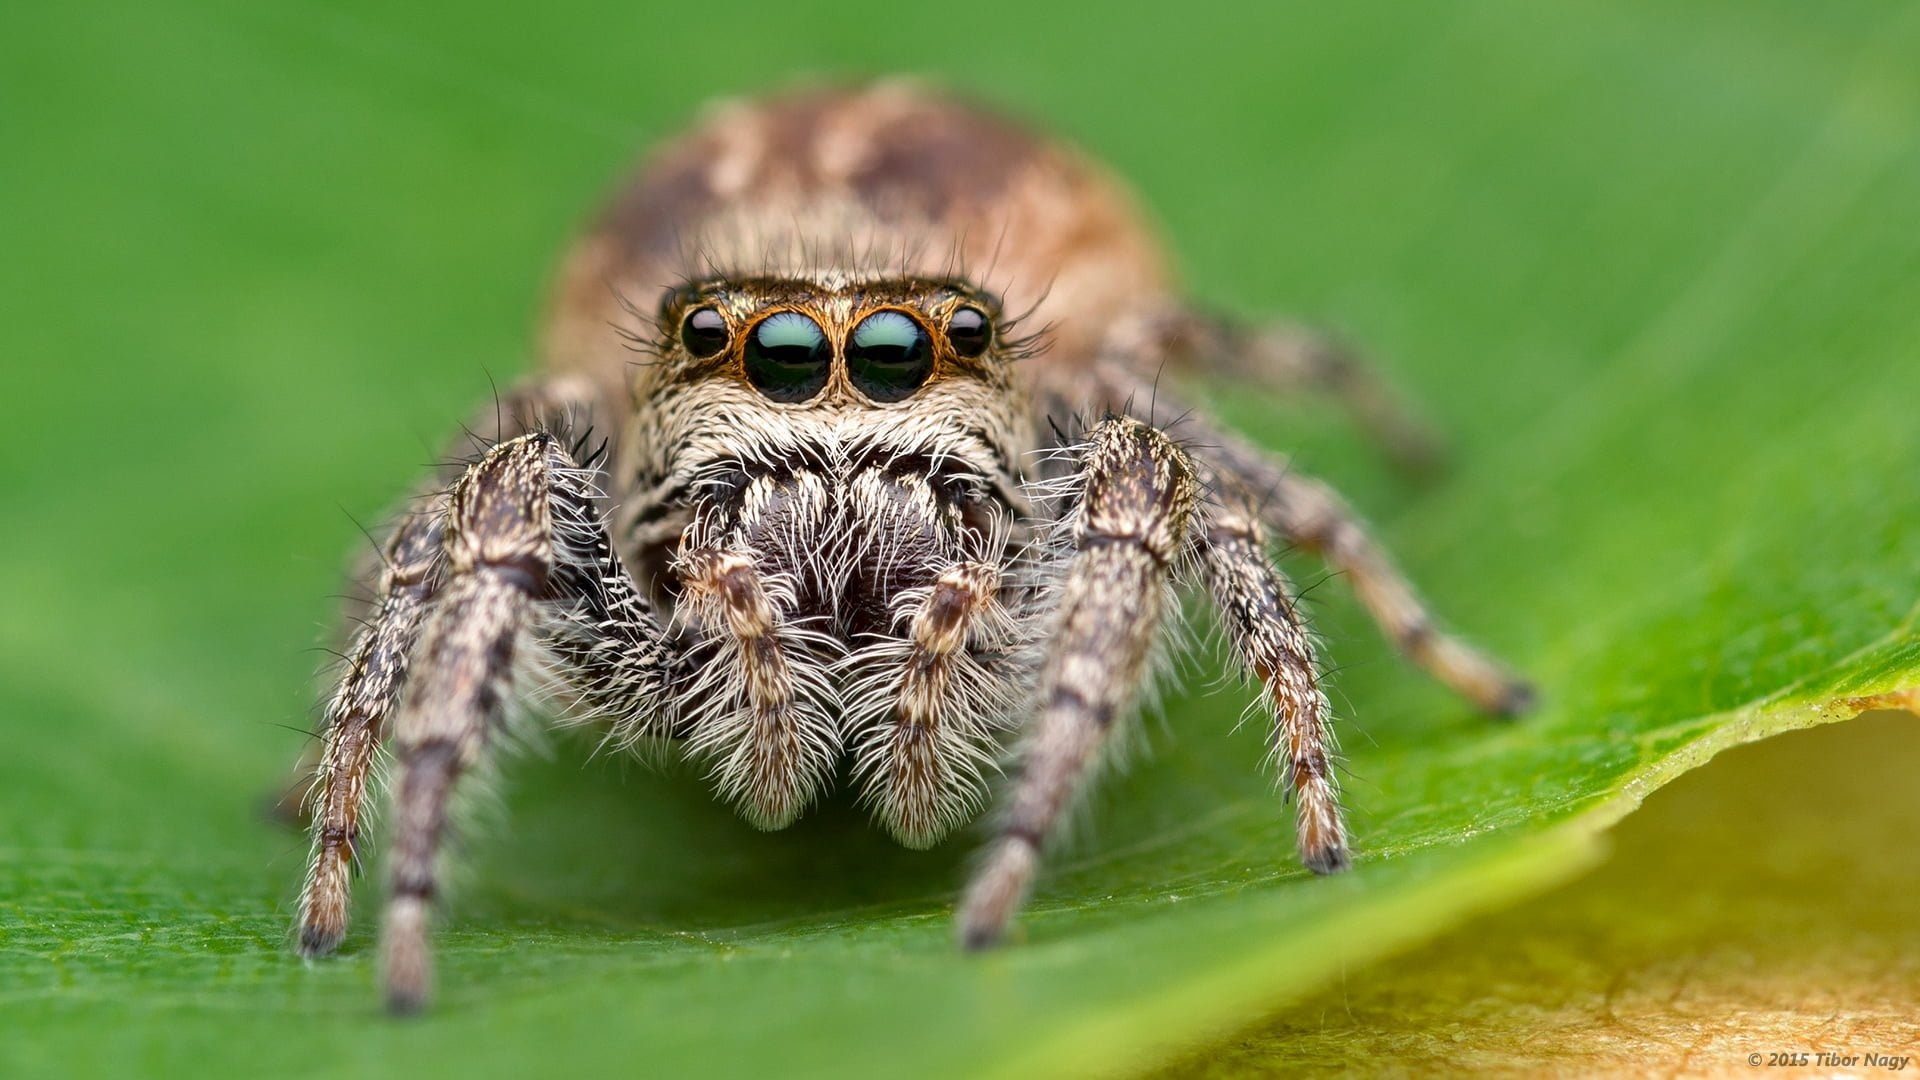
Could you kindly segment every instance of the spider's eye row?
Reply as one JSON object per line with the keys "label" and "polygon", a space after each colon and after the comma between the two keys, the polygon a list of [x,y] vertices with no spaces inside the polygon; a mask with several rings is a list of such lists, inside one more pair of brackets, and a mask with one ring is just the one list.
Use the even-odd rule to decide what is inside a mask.
{"label": "spider's eye row", "polygon": [[708,358],[722,351],[728,344],[730,336],[725,319],[717,309],[709,306],[699,308],[688,314],[682,324],[680,332],[681,342],[689,354],[696,358]]}
{"label": "spider's eye row", "polygon": [[957,355],[969,358],[980,356],[991,341],[992,329],[985,313],[978,308],[967,306],[955,310],[949,318],[946,332],[948,340]]}
{"label": "spider's eye row", "polygon": [[933,352],[929,334],[919,321],[899,311],[880,311],[867,316],[854,328],[847,350],[848,375],[855,386],[870,399],[879,402],[895,402],[907,398],[925,382],[933,369]]}
{"label": "spider's eye row", "polygon": [[748,335],[744,352],[746,372],[750,382],[769,399],[781,402],[803,402],[817,395],[828,381],[831,365],[831,354],[824,331],[814,320],[799,312],[785,311],[773,314],[756,325]]}

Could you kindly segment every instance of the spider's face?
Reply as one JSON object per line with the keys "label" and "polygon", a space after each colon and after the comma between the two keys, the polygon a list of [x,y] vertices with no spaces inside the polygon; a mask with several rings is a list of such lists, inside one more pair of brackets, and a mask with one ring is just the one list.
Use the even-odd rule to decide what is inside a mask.
{"label": "spider's face", "polygon": [[673,291],[662,306],[660,324],[667,337],[661,350],[680,383],[719,381],[746,389],[763,402],[779,406],[897,406],[907,411],[932,388],[956,379],[997,383],[1006,361],[1004,344],[997,338],[998,302],[964,283],[911,278],[858,281],[793,277],[706,281]]}
{"label": "spider's face", "polygon": [[962,281],[830,274],[721,278],[690,284],[667,295],[659,312],[658,363],[640,369],[626,462],[628,538],[639,564],[664,570],[679,553],[703,548],[755,550],[765,572],[806,583],[794,600],[808,611],[828,613],[837,632],[891,627],[894,599],[964,558],[996,556],[1007,539],[1007,524],[1026,504],[1018,478],[1019,458],[1031,445],[1029,410],[1013,373],[1022,343],[1008,342],[997,299]]}

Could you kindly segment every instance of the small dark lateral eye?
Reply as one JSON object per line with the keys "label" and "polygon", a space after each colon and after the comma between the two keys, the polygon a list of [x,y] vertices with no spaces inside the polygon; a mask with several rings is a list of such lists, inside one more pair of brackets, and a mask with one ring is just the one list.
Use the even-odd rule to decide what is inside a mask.
{"label": "small dark lateral eye", "polygon": [[825,386],[830,372],[831,356],[824,333],[815,321],[803,314],[788,311],[775,313],[759,323],[748,336],[745,349],[745,366],[749,381],[769,399],[781,402],[801,402],[812,398]]}
{"label": "small dark lateral eye", "polygon": [[866,317],[854,329],[847,351],[848,374],[855,387],[875,402],[895,402],[907,398],[926,381],[932,371],[933,353],[928,332],[916,319],[897,311],[880,311]]}
{"label": "small dark lateral eye", "polygon": [[950,316],[947,328],[947,337],[956,354],[969,358],[977,357],[985,351],[991,339],[991,328],[985,313],[974,307],[960,307]]}
{"label": "small dark lateral eye", "polygon": [[728,343],[730,337],[725,319],[716,308],[702,307],[690,313],[682,323],[680,335],[682,343],[690,355],[702,359],[710,357],[722,351]]}

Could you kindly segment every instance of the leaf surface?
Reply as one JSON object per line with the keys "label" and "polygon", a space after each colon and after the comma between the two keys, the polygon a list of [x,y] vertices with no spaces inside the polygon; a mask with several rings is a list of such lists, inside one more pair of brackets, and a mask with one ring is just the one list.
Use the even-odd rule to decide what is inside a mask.
{"label": "leaf surface", "polygon": [[[1350,969],[1573,876],[1598,858],[1595,836],[1661,783],[1734,744],[1848,715],[1920,682],[1920,424],[1920,140],[1916,12],[1873,5],[1186,7],[1162,23],[989,4],[661,19],[638,5],[570,4],[462,18],[355,3],[22,10],[0,51],[14,157],[0,179],[10,436],[0,451],[8,527],[0,547],[0,1071],[336,1074],[388,1071],[1001,1075],[1125,1072],[1207,1044]],[[1398,664],[1334,581],[1299,563],[1337,673],[1359,867],[1322,881],[1301,871],[1238,687],[1211,687],[1206,663],[1149,730],[1148,750],[1093,798],[1082,835],[1053,861],[1016,946],[979,959],[954,953],[948,923],[971,843],[904,852],[837,803],[780,835],[754,834],[686,775],[661,777],[567,743],[520,763],[438,938],[443,993],[433,1015],[399,1026],[375,1014],[370,884],[342,958],[309,967],[290,956],[285,933],[305,845],[259,815],[302,745],[311,654],[353,525],[395,498],[473,400],[523,369],[541,285],[570,228],[635,150],[708,96],[805,72],[920,64],[1059,126],[1137,181],[1209,301],[1327,321],[1365,343],[1455,438],[1456,469],[1430,488],[1396,483],[1325,410],[1214,388],[1234,423],[1350,492],[1449,620],[1538,678],[1546,706],[1525,724],[1490,726]]]}

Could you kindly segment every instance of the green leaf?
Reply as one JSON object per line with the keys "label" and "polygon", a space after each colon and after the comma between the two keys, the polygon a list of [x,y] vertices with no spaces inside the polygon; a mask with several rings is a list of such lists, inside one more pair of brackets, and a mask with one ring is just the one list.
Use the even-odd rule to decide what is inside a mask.
{"label": "green leaf", "polygon": [[[1911,8],[1870,5],[1185,7],[1168,23],[1002,4],[658,14],[629,3],[442,15],[351,0],[331,6],[31,7],[11,14],[0,57],[10,152],[0,183],[8,416],[0,590],[0,1072],[303,1073],[390,1071],[1016,1075],[1126,1071],[1205,1046],[1349,969],[1572,876],[1598,859],[1595,836],[1660,784],[1733,744],[1845,716],[1920,681],[1920,424],[1920,199],[1920,22]],[[259,813],[301,749],[315,641],[353,525],[396,497],[471,403],[524,367],[541,284],[568,231],[635,150],[711,94],[803,72],[921,61],[949,78],[1053,123],[1110,159],[1161,213],[1201,297],[1249,312],[1284,310],[1341,327],[1376,353],[1456,438],[1457,468],[1437,486],[1401,487],[1324,411],[1222,393],[1234,422],[1350,491],[1448,618],[1537,677],[1547,705],[1522,725],[1483,723],[1392,658],[1333,579],[1311,590],[1338,675],[1359,866],[1336,880],[1304,874],[1233,687],[1175,693],[1144,754],[1093,798],[1082,837],[1054,860],[1015,947],[978,959],[953,952],[948,917],[971,845],[904,852],[838,802],[782,835],[752,833],[689,776],[660,777],[568,743],[520,765],[438,937],[443,993],[432,1015],[402,1026],[376,1014],[369,885],[342,958],[307,967],[285,947],[304,844]]]}

